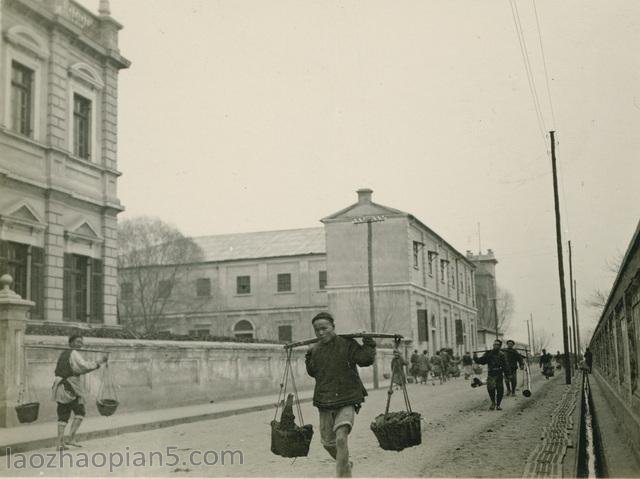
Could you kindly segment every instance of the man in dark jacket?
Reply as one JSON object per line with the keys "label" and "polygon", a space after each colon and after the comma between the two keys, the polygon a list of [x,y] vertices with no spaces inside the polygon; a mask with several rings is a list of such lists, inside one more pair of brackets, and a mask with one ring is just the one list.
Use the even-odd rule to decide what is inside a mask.
{"label": "man in dark jacket", "polygon": [[507,361],[507,369],[505,372],[505,383],[507,387],[507,391],[506,396],[515,396],[517,381],[517,369],[524,370],[524,358],[514,347],[516,343],[512,340],[507,340],[507,348],[503,351]]}
{"label": "man in dark jacket", "polygon": [[364,338],[362,347],[353,339],[344,338],[335,334],[333,317],[328,313],[323,312],[315,316],[312,320],[315,333],[320,341],[311,346],[305,357],[306,368],[309,375],[315,378],[316,383],[314,388],[313,405],[319,409],[321,439],[324,447],[336,461],[337,477],[351,477],[351,465],[349,461],[348,436],[353,426],[355,415],[364,401],[367,394],[358,373],[357,366],[363,367],[372,365],[375,359],[375,341],[370,338]]}
{"label": "man in dark jacket", "polygon": [[474,354],[474,361],[479,364],[486,364],[488,367],[487,388],[491,403],[490,410],[501,410],[501,403],[504,392],[503,378],[504,374],[507,369],[507,361],[504,352],[501,350],[502,340],[496,339],[493,344],[493,349],[486,352],[483,356],[479,358]]}
{"label": "man in dark jacket", "polygon": [[587,347],[584,354],[584,360],[588,369],[588,373],[591,373],[592,369],[593,357],[593,355],[589,348]]}

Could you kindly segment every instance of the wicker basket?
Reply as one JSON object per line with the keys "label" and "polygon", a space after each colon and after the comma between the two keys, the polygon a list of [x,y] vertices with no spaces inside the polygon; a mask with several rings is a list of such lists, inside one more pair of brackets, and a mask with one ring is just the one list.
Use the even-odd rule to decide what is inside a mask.
{"label": "wicker basket", "polygon": [[20,423],[29,423],[33,422],[38,419],[39,409],[39,402],[28,403],[19,405],[15,407],[17,413],[18,419]]}
{"label": "wicker basket", "polygon": [[110,416],[114,414],[119,404],[118,400],[112,399],[102,399],[96,401],[96,405],[101,416]]}
{"label": "wicker basket", "polygon": [[284,430],[280,429],[280,422],[273,420],[271,423],[271,451],[275,454],[284,457],[307,457],[313,433],[313,426],[308,424],[301,427],[296,426],[292,429]]}
{"label": "wicker basket", "polygon": [[419,413],[411,412],[394,412],[386,414],[380,414],[371,425],[371,429],[374,433],[378,441],[381,448],[385,450],[400,451],[406,448],[419,445],[421,444],[421,417]]}

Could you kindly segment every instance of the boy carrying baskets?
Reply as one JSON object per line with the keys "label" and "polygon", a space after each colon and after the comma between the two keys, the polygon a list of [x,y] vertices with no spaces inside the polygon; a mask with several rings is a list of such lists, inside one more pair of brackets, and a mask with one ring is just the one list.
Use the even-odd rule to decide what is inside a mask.
{"label": "boy carrying baskets", "polygon": [[319,341],[310,347],[305,357],[307,373],[316,380],[312,404],[318,408],[321,439],[323,446],[336,461],[336,477],[351,477],[351,465],[349,461],[348,438],[354,423],[355,416],[364,401],[367,394],[358,373],[357,366],[363,367],[372,365],[375,359],[375,341],[370,338],[363,338],[363,346],[359,345],[355,340],[337,336],[334,329],[334,319],[329,313],[321,312],[312,319],[312,324]]}

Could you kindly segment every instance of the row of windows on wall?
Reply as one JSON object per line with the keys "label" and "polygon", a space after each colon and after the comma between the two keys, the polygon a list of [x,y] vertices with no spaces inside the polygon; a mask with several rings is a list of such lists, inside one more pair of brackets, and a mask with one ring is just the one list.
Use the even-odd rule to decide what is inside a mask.
{"label": "row of windows on wall", "polygon": [[[103,266],[101,260],[73,254],[64,254],[63,288],[63,319],[69,321],[99,323],[103,322]],[[36,302],[30,316],[34,319],[44,319],[44,249],[39,247],[8,241],[0,241],[0,275],[9,274],[14,278],[13,290],[23,298]]]}
{"label": "row of windows on wall", "polygon": [[[208,278],[198,278],[195,282],[195,293],[197,297],[210,297],[212,293],[211,286],[211,280]],[[291,292],[292,288],[291,273],[283,273],[277,275],[276,288],[276,292]],[[251,276],[236,276],[236,292],[238,295],[251,294]],[[158,296],[161,298],[168,298],[171,294],[173,287],[171,280],[160,280],[158,286]],[[134,288],[132,283],[128,282],[121,283],[121,299],[126,300],[130,300],[133,298]],[[326,271],[318,271],[318,288],[322,290],[326,289],[327,281],[327,276]]]}
{"label": "row of windows on wall", "polygon": [[[613,381],[624,387],[628,387],[632,394],[639,394],[640,370],[639,366],[640,352],[638,345],[640,341],[640,270],[635,280],[625,292],[624,296],[595,334],[591,344],[596,365]],[[627,376],[630,380],[630,384],[628,384]]]}
{"label": "row of windows on wall", "polygon": [[[463,294],[465,290],[465,281],[467,285],[467,294],[473,297],[473,284],[471,278],[471,273],[467,272],[466,275],[463,271],[459,271],[456,283],[456,267],[452,264],[447,269],[448,259],[440,259],[440,279],[441,283],[445,284],[445,278],[448,277],[449,284],[454,290],[458,284],[460,291]],[[424,245],[415,241],[413,243],[413,267],[420,270],[420,250]],[[428,251],[427,268],[428,275],[433,277],[434,271],[433,264],[436,254],[436,252]]]}
{"label": "row of windows on wall", "polygon": [[[39,120],[34,117],[34,104],[35,74],[33,70],[15,61],[12,61],[11,82],[11,130],[19,134],[33,139],[34,122]],[[91,137],[92,127],[91,123],[92,111],[92,101],[74,92],[73,99],[73,114],[72,118],[73,138],[73,154],[79,158],[91,160]]]}
{"label": "row of windows on wall", "polygon": [[[435,316],[432,312],[430,322],[429,320],[428,311],[425,309],[417,309],[418,341],[423,342],[429,342],[429,334],[430,330],[434,330],[436,327],[436,320]],[[466,332],[466,327],[461,319],[455,319],[454,321],[456,345],[463,345]],[[444,326],[445,339],[445,343],[448,343],[449,337],[448,318],[445,317],[443,322]]]}
{"label": "row of windows on wall", "polygon": [[[241,339],[255,339],[255,330],[252,323],[246,320],[241,320],[236,322],[232,329],[234,337]],[[293,337],[292,325],[278,325],[278,336],[277,340],[280,342],[291,342]],[[191,336],[204,338],[210,334],[210,328],[201,327],[200,328],[189,330],[189,335]]]}

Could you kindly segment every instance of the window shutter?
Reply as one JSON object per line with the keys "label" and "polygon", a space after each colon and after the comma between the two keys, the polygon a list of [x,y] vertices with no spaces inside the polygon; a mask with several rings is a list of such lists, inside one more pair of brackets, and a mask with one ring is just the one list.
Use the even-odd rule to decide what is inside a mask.
{"label": "window shutter", "polygon": [[32,318],[43,319],[44,317],[44,249],[37,247],[31,247],[31,269],[30,274],[31,292],[31,296],[30,300],[35,302],[35,306],[32,312]]}
{"label": "window shutter", "polygon": [[427,310],[422,309],[418,309],[417,312],[418,334],[418,340],[422,342],[428,341],[428,319]]}
{"label": "window shutter", "polygon": [[92,259],[90,294],[90,305],[91,309],[90,314],[90,323],[104,323],[103,312],[103,294],[104,290],[103,285],[103,264],[102,260],[96,259]]}
{"label": "window shutter", "polygon": [[463,335],[463,327],[462,320],[460,319],[456,319],[455,321],[456,345],[460,345],[464,344]]}
{"label": "window shutter", "polygon": [[64,254],[64,266],[63,289],[63,319],[68,321],[72,320],[72,314],[74,293],[73,282],[73,272],[72,270],[73,258],[71,254]]}

